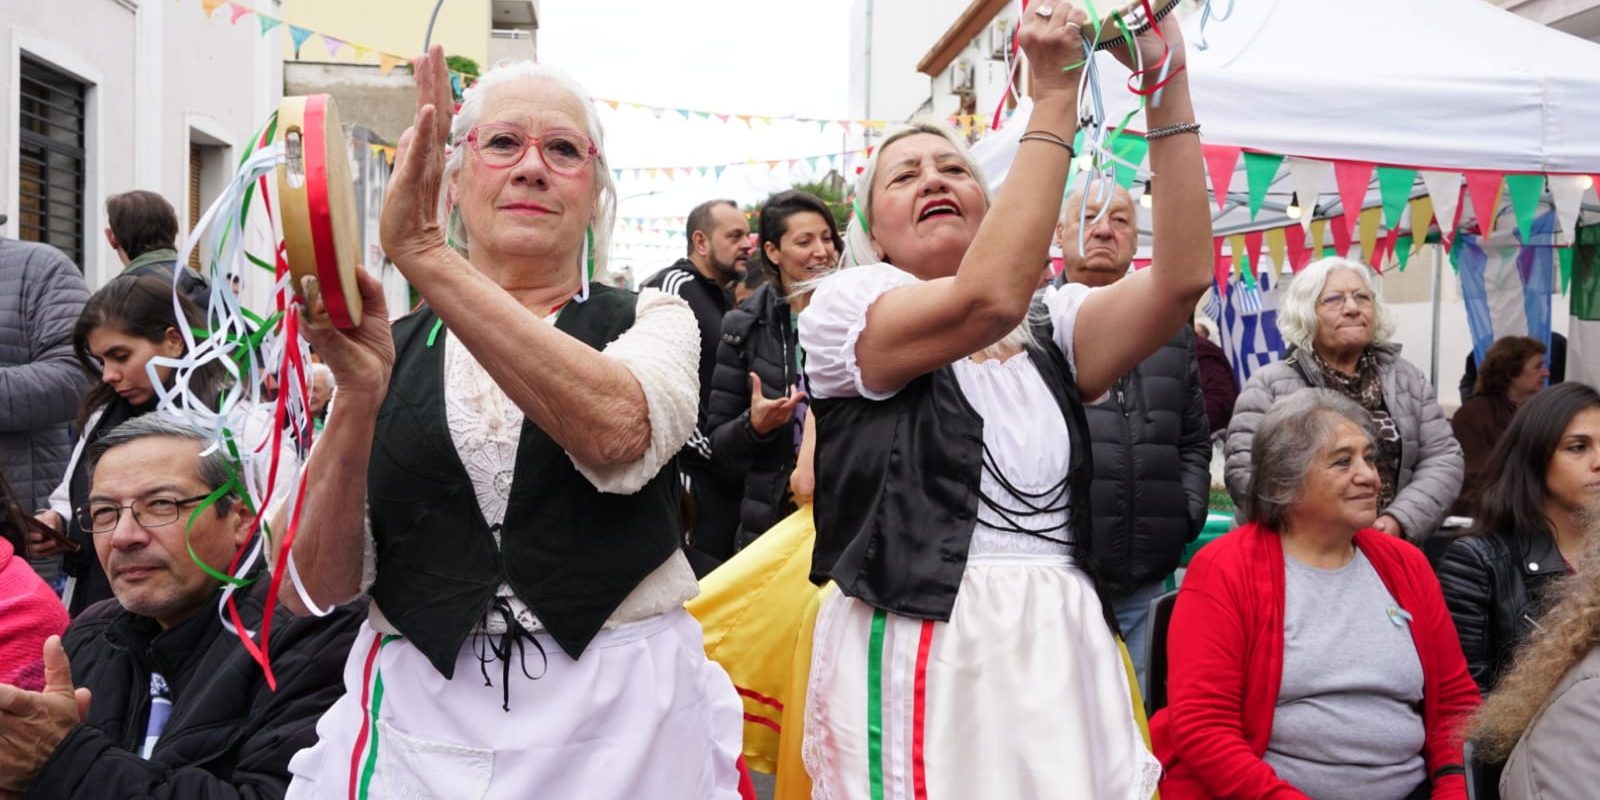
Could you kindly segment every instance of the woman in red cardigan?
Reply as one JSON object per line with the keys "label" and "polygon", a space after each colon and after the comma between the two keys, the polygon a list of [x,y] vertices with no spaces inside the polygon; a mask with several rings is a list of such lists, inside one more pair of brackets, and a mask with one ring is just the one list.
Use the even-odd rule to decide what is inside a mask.
{"label": "woman in red cardigan", "polygon": [[1184,578],[1168,634],[1168,706],[1152,719],[1153,746],[1166,771],[1160,790],[1164,800],[1191,798],[1296,798],[1386,800],[1465,798],[1459,726],[1479,702],[1436,578],[1417,547],[1373,529],[1378,485],[1370,416],[1355,403],[1330,391],[1308,389],[1279,401],[1263,419],[1253,444],[1248,523],[1198,553]]}

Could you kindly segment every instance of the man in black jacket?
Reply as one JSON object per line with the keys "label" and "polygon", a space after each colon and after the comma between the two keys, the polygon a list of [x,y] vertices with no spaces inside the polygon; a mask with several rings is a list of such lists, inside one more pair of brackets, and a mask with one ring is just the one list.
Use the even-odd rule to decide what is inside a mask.
{"label": "man in black jacket", "polygon": [[209,305],[211,293],[209,282],[200,274],[177,263],[176,241],[178,233],[178,223],[174,209],[164,197],[152,191],[135,190],[109,197],[106,202],[108,226],[104,231],[107,241],[125,265],[122,275],[142,276],[153,275],[171,282],[174,270],[179,270],[178,287],[203,314]]}
{"label": "man in black jacket", "polygon": [[748,220],[731,200],[711,200],[694,207],[687,219],[688,251],[686,257],[645,281],[644,286],[684,298],[697,318],[701,335],[700,368],[700,398],[697,425],[679,459],[680,472],[688,478],[695,502],[695,517],[690,553],[697,574],[703,575],[733,553],[733,537],[738,527],[742,483],[731,483],[713,468],[708,423],[708,402],[725,313],[730,309],[732,285],[745,276],[754,246],[750,241]]}
{"label": "man in black jacket", "polygon": [[[1085,406],[1093,448],[1094,475],[1090,506],[1093,517],[1093,552],[1142,685],[1145,681],[1148,603],[1162,592],[1165,578],[1178,567],[1184,548],[1203,528],[1211,483],[1209,429],[1191,327],[1186,325],[1155,353],[1115,383],[1107,399]],[[1090,184],[1087,193],[1081,188],[1067,198],[1056,234],[1067,281],[1096,287],[1110,285],[1127,274],[1138,241],[1137,216],[1129,193],[1117,186],[1107,199],[1099,195],[1100,185]]]}
{"label": "man in black jacket", "polygon": [[[216,490],[231,480],[221,454],[200,457],[207,443],[203,435],[184,425],[148,413],[111,430],[88,452],[93,492],[83,515],[117,597],[87,608],[67,631],[64,641],[52,636],[45,645],[46,687],[40,694],[0,686],[0,798],[16,793],[28,798],[282,798],[287,790],[289,758],[315,741],[315,721],[342,693],[342,664],[366,609],[353,604],[322,618],[296,618],[283,608],[275,609],[269,643],[275,690],[235,636],[223,628],[218,615],[219,582],[196,564],[198,560],[221,568],[250,537],[252,514],[226,492],[208,504]],[[235,594],[240,622],[259,632],[267,581],[262,579]]]}

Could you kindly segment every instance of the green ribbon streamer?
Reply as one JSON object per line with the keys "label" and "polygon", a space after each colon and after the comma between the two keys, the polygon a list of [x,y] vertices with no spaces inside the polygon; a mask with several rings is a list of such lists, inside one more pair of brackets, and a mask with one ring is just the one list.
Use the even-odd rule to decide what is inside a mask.
{"label": "green ribbon streamer", "polygon": [[427,338],[425,345],[428,349],[434,347],[437,337],[443,328],[444,324],[442,319],[437,319]]}
{"label": "green ribbon streamer", "polygon": [[886,611],[876,609],[872,620],[869,644],[868,677],[868,737],[869,777],[872,800],[884,800],[884,783],[882,757],[883,741],[882,701],[881,692],[883,650],[886,622]]}
{"label": "green ribbon streamer", "polygon": [[192,561],[209,576],[223,583],[239,587],[247,586],[253,581],[244,579],[239,579],[215,569],[205,562],[193,548],[191,537],[192,528],[200,515],[233,489],[234,481],[230,480],[211,492],[193,511],[186,522],[184,533],[185,546]]}

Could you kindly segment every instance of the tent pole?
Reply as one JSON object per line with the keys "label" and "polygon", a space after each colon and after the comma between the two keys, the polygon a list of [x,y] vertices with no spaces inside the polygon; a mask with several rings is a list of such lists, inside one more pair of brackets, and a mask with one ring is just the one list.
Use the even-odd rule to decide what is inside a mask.
{"label": "tent pole", "polygon": [[1434,253],[1431,297],[1432,309],[1430,380],[1437,394],[1439,384],[1438,379],[1439,371],[1442,293],[1443,244],[1434,245]]}

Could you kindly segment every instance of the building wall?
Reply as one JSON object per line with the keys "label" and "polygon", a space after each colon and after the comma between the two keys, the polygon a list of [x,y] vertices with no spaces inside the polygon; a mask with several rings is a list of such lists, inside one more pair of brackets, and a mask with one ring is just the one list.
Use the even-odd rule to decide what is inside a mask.
{"label": "building wall", "polygon": [[[437,0],[283,0],[282,17],[286,22],[372,49],[407,57],[421,53],[429,21]],[[432,42],[442,45],[447,55],[463,55],[486,67],[489,62],[490,0],[444,0],[433,28]],[[342,47],[337,54],[330,54],[318,36],[307,42],[296,60],[291,40],[285,35],[284,59],[289,60],[356,64],[353,49]],[[369,58],[369,63],[377,63],[375,51]]]}
{"label": "building wall", "polygon": [[[89,84],[86,112],[83,269],[92,288],[100,285],[122,267],[100,231],[105,227],[103,204],[107,195],[137,188],[160,192],[174,204],[182,226],[188,219],[189,142],[199,141],[219,148],[208,153],[214,169],[202,171],[202,202],[208,204],[221,190],[243,145],[274,108],[280,92],[281,60],[256,25],[231,25],[225,12],[206,18],[197,2],[172,3],[165,0],[0,0],[0,85],[5,86],[4,121],[0,125],[0,188],[4,211],[10,218],[3,229],[6,236],[17,237],[20,61],[24,52]],[[276,0],[259,0],[265,13],[278,13]]]}
{"label": "building wall", "polygon": [[854,0],[850,14],[850,61],[849,114],[857,118],[903,120],[914,115],[930,97],[929,77],[916,72],[916,64],[943,32],[968,4],[968,0]]}

